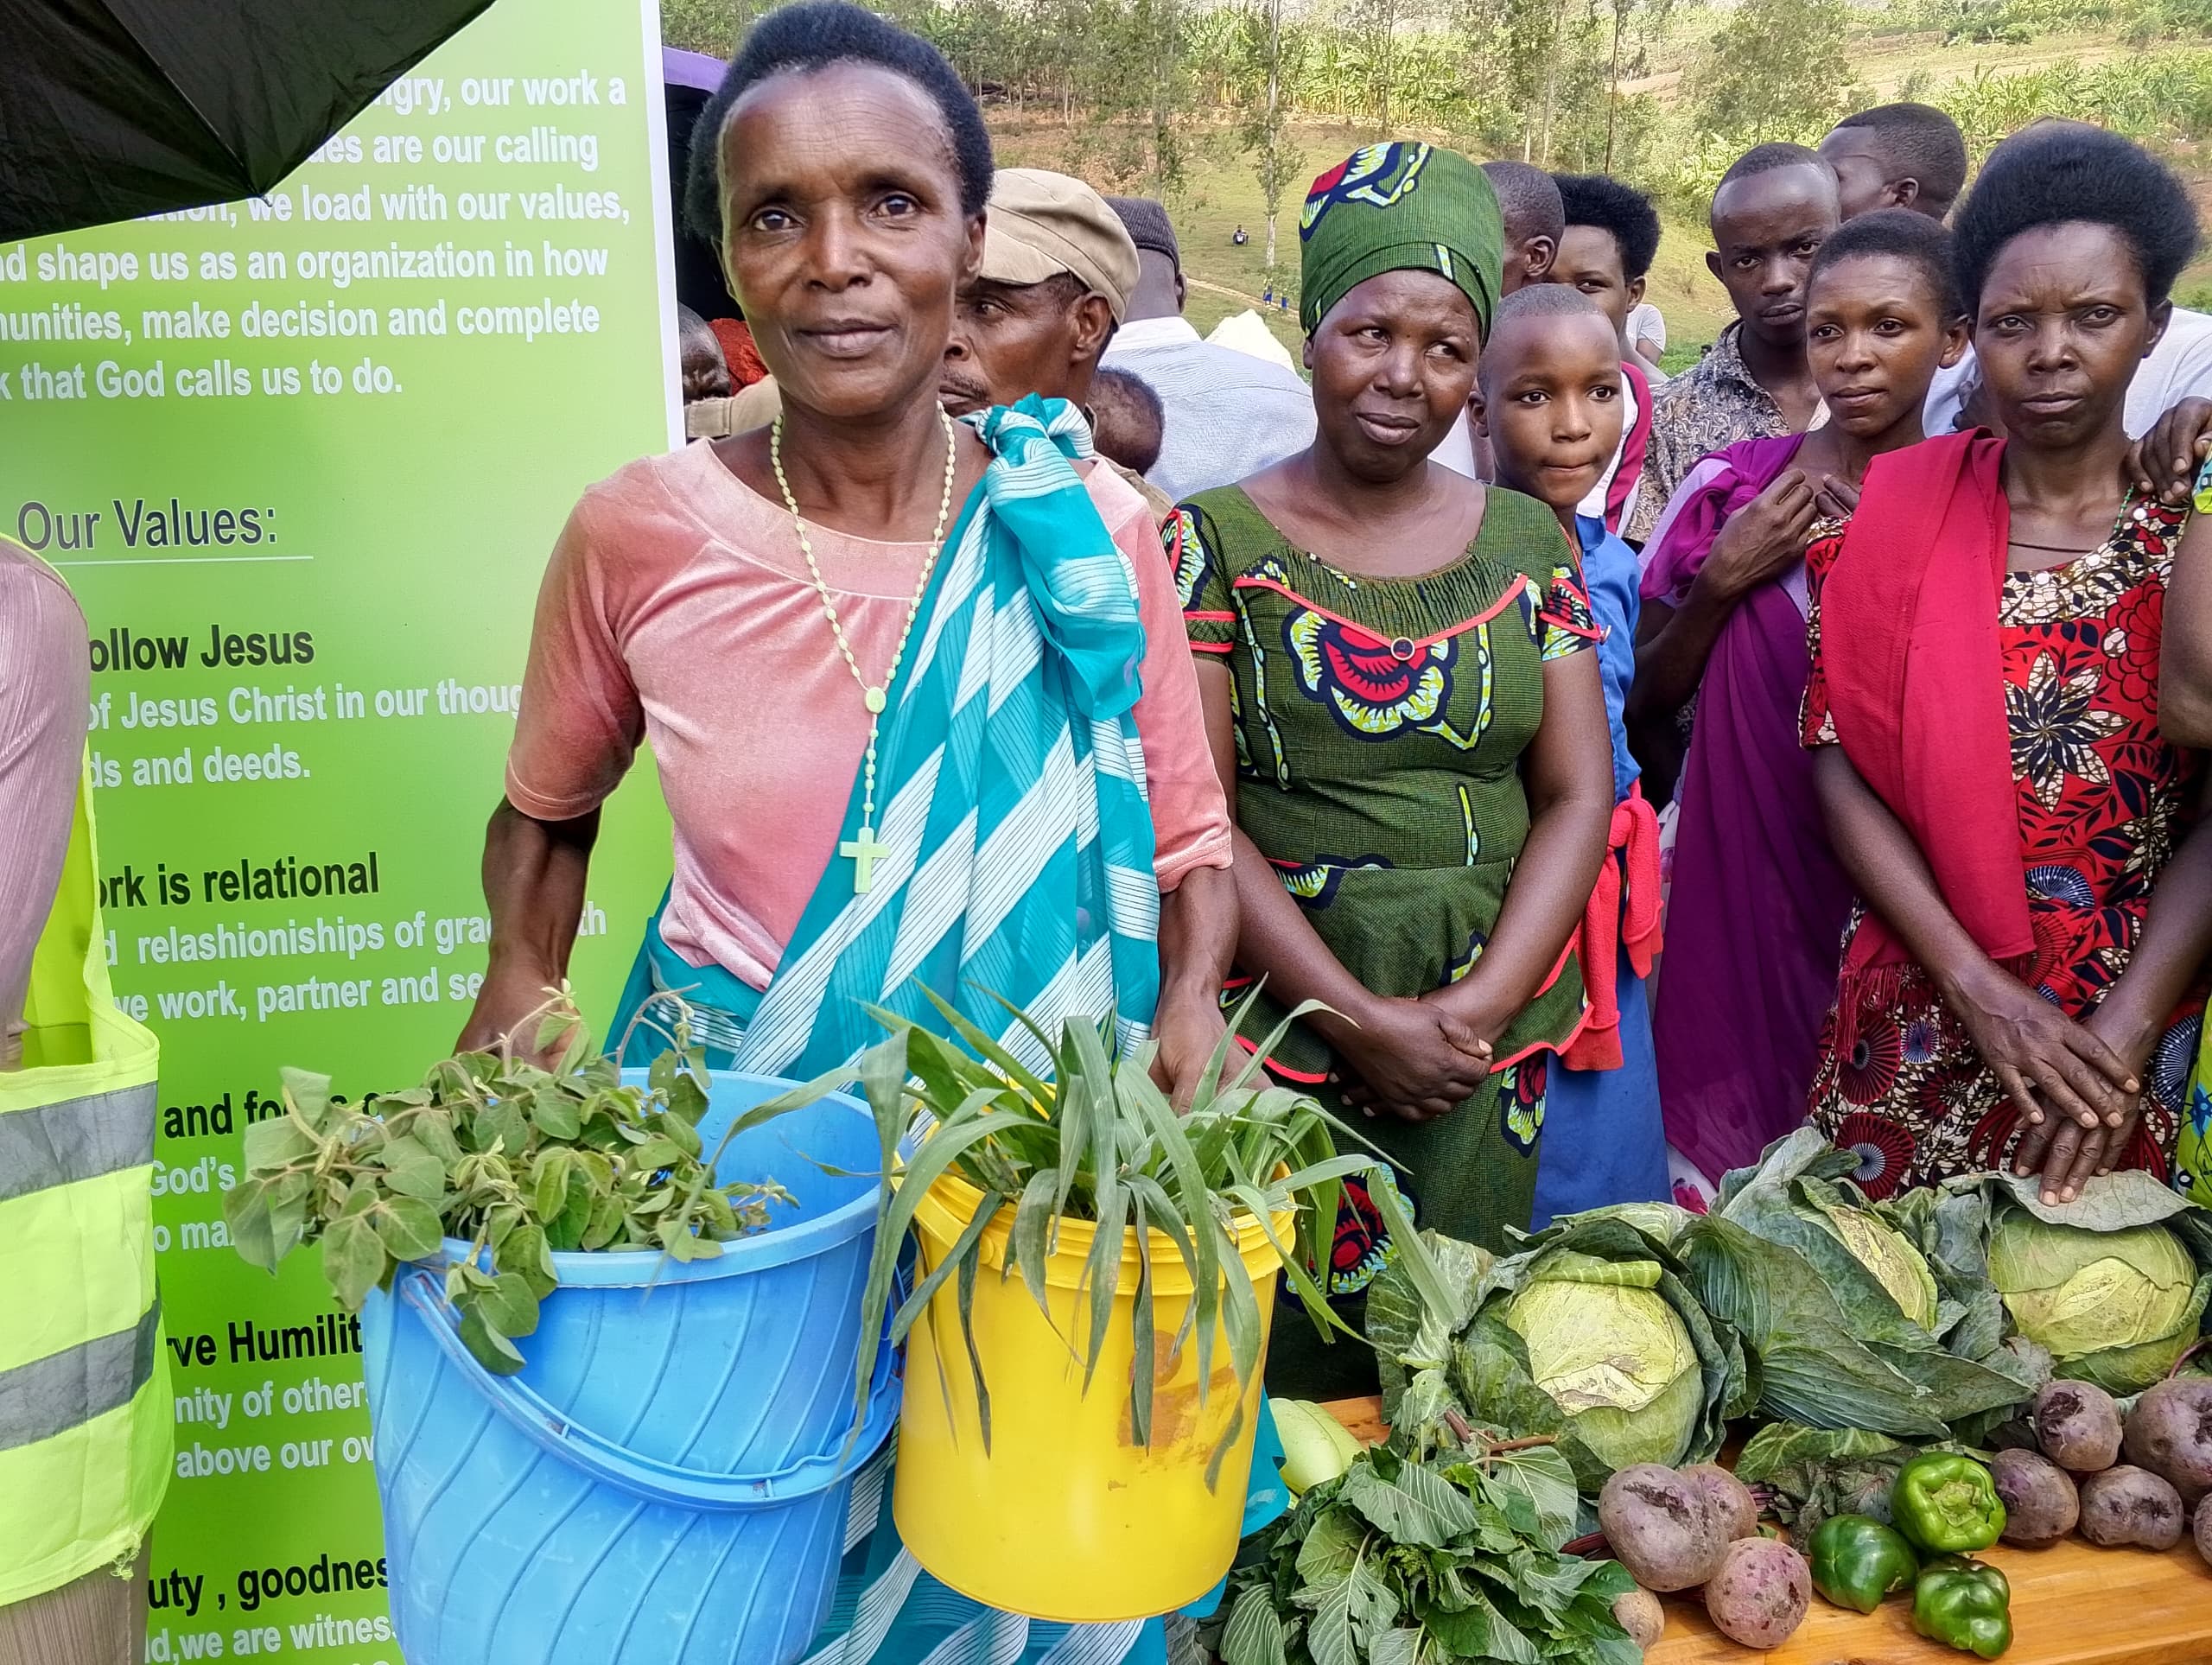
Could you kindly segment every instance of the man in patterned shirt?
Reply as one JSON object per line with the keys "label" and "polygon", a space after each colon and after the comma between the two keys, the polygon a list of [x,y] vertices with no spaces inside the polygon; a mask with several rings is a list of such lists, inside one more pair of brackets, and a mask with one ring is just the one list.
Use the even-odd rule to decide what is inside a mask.
{"label": "man in patterned shirt", "polygon": [[1654,416],[1641,487],[1624,536],[1639,544],[1649,537],[1676,484],[1704,455],[1740,441],[1803,431],[1826,419],[1805,353],[1805,282],[1815,251],[1840,223],[1839,188],[1834,170],[1809,148],[1775,143],[1753,148],[1728,169],[1713,197],[1709,222],[1715,249],[1706,257],[1709,270],[1726,285],[1737,315],[1701,361],[1654,391]]}

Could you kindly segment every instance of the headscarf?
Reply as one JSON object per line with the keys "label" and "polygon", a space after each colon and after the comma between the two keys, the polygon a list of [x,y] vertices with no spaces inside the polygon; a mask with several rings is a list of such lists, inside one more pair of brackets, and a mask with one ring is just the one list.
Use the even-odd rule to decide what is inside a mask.
{"label": "headscarf", "polygon": [[1387,272],[1407,270],[1436,272],[1466,295],[1487,337],[1501,286],[1503,228],[1495,190],[1479,168],[1458,153],[1421,143],[1395,142],[1361,149],[1314,181],[1301,213],[1301,327],[1309,336],[1329,311],[1358,283]]}

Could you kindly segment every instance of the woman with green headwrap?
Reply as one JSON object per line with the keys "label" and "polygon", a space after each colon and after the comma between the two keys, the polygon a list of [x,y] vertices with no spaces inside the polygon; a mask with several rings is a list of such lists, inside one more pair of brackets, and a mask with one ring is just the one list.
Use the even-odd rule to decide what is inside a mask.
{"label": "woman with green headwrap", "polygon": [[[1584,1023],[1583,982],[1572,943],[1605,848],[1613,793],[1594,624],[1573,553],[1551,512],[1529,497],[1471,481],[1428,460],[1465,407],[1499,289],[1502,228],[1497,200],[1481,170],[1451,151],[1402,142],[1364,149],[1315,181],[1301,216],[1302,321],[1318,422],[1313,447],[1249,479],[1184,503],[1167,527],[1216,761],[1236,808],[1234,870],[1242,921],[1238,973],[1225,998],[1266,980],[1244,1035],[1257,1045],[1290,1007],[1318,1001],[1267,1063],[1365,1129],[1389,1155],[1422,1224],[1498,1249],[1531,1216],[1548,1060]],[[1271,1390],[1313,1398],[1372,1389],[1374,1356],[1353,1344],[1328,1348],[1279,1325],[1267,1374]],[[1327,1272],[1332,1295],[1356,1325],[1367,1286],[1392,1253],[1370,1198],[1350,1187]]]}

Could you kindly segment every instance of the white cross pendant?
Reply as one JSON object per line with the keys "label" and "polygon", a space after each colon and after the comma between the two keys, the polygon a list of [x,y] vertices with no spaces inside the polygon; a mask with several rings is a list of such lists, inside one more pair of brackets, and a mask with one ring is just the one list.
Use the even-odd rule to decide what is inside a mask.
{"label": "white cross pendant", "polygon": [[855,861],[855,887],[856,893],[865,893],[871,888],[874,863],[891,853],[890,847],[877,841],[870,826],[863,825],[859,830],[855,839],[841,842],[838,854]]}

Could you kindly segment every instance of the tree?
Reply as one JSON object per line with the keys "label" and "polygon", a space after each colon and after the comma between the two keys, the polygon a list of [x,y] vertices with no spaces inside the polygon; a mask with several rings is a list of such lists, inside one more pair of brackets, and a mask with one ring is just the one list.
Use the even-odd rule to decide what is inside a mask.
{"label": "tree", "polygon": [[1283,199],[1305,167],[1304,155],[1288,137],[1288,85],[1297,78],[1304,37],[1294,33],[1287,38],[1281,23],[1283,0],[1264,0],[1261,11],[1245,13],[1242,39],[1245,57],[1257,70],[1261,87],[1240,133],[1244,148],[1252,156],[1266,213],[1265,265],[1271,283],[1278,266],[1277,220]]}
{"label": "tree", "polygon": [[[1621,85],[1624,79],[1642,73],[1647,67],[1645,50],[1640,46],[1632,56],[1624,57],[1624,48],[1631,14],[1637,9],[1638,0],[1609,0],[1611,37],[1605,79],[1606,86],[1605,127],[1601,172],[1612,173],[1620,139]],[[1672,10],[1673,0],[1643,0],[1643,29],[1646,39],[1664,28]]]}
{"label": "tree", "polygon": [[1846,0],[1745,0],[1712,39],[1697,71],[1695,109],[1700,126],[1733,142],[1753,145],[1772,140],[1814,137],[1850,106],[1853,90],[1846,46],[1849,12]]}

